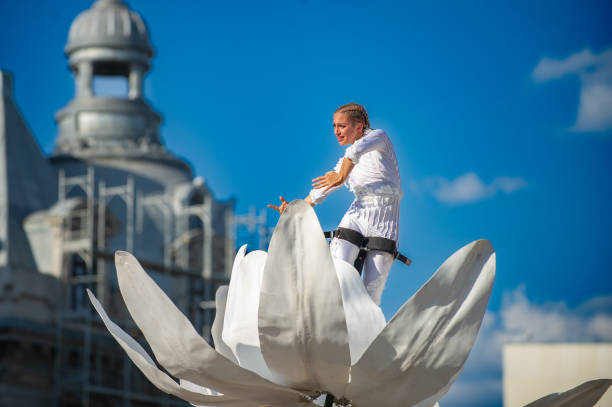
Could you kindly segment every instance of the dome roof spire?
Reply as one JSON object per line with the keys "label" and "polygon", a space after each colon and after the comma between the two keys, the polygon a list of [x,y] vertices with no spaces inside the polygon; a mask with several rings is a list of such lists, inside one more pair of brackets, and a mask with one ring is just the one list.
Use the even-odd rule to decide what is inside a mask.
{"label": "dome roof spire", "polygon": [[55,115],[59,131],[54,154],[84,157],[156,157],[166,160],[174,160],[163,146],[159,133],[162,118],[149,105],[143,96],[143,78],[149,68],[153,52],[145,23],[139,14],[131,9],[121,0],[96,0],[91,7],[78,15],[71,26],[65,51],[74,74],[76,93],[75,98]]}
{"label": "dome roof spire", "polygon": [[79,14],[72,24],[69,33],[68,43],[66,44],[65,51],[72,63],[73,59],[78,59],[79,50],[95,47],[126,50],[143,54],[141,58],[147,60],[152,57],[153,53],[145,23],[139,14],[132,10],[120,0],[97,0],[90,9],[86,10]]}

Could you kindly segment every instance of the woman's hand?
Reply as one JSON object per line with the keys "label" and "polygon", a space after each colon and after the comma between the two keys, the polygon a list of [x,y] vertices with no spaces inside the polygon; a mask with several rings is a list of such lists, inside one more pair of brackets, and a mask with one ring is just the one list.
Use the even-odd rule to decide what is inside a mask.
{"label": "woman's hand", "polygon": [[331,171],[327,172],[324,176],[316,177],[318,178],[313,179],[313,188],[317,189],[325,187],[324,193],[333,188],[342,185],[347,179],[355,164],[349,159],[345,157],[342,162],[341,167],[338,173]]}
{"label": "woman's hand", "polygon": [[313,188],[318,189],[326,187],[325,191],[339,185],[343,183],[342,177],[337,173],[333,171],[329,171],[323,176],[318,177],[312,180],[312,184]]}
{"label": "woman's hand", "polygon": [[280,197],[281,205],[280,207],[268,204],[267,206],[272,209],[279,211],[280,214],[282,214],[286,208],[288,204],[288,203],[281,195]]}

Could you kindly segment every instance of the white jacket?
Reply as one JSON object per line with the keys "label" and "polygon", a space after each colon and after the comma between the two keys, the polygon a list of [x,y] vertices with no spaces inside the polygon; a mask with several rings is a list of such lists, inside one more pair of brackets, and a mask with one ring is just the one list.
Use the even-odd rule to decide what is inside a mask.
{"label": "white jacket", "polygon": [[[382,130],[366,129],[364,136],[347,148],[344,157],[340,158],[334,169],[335,173],[339,171],[343,158],[348,158],[355,164],[345,184],[355,195],[357,200],[372,196],[401,198],[403,194],[397,161],[393,146],[387,134]],[[315,205],[323,202],[328,195],[341,186],[337,186],[324,193],[325,188],[315,189],[310,190],[310,198]]]}

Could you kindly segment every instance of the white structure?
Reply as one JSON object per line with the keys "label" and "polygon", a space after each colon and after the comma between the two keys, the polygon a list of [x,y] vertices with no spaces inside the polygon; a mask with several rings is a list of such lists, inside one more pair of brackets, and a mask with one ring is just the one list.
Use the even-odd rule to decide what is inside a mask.
{"label": "white structure", "polygon": [[[266,219],[234,216],[234,201],[218,202],[200,177],[194,178],[189,164],[166,150],[159,134],[161,118],[143,98],[143,75],[148,71],[153,51],[143,19],[120,0],[98,0],[73,21],[65,51],[75,79],[75,97],[55,115],[59,132],[53,156],[44,157],[13,100],[12,78],[0,70],[0,309],[0,406],[11,406],[186,405],[182,402],[160,395],[123,356],[93,314],[85,289],[90,288],[124,327],[134,333],[134,327],[124,313],[113,264],[114,250],[131,251],[205,337],[209,337],[214,313],[214,292],[228,281],[235,249],[235,225],[245,223],[254,231]],[[125,92],[111,95],[97,94],[93,84],[101,78],[124,84]]]}
{"label": "white structure", "polygon": [[[229,287],[219,289],[216,298],[219,310],[212,331],[217,347],[212,349],[199,335],[129,252],[119,252],[116,257],[119,286],[130,315],[141,330],[163,370],[157,366],[143,348],[135,345],[129,334],[114,325],[94,294],[89,292],[91,300],[110,332],[139,369],[160,389],[196,405],[221,406],[315,407],[310,401],[325,393],[325,406],[382,407],[434,407],[458,377],[474,343],[484,316],[495,276],[495,253],[490,242],[484,239],[469,243],[451,255],[425,284],[405,303],[388,323],[367,292],[359,275],[352,265],[332,256],[313,208],[302,199],[289,204],[277,223],[267,252],[257,251],[247,254],[241,249],[237,254]],[[180,384],[167,375],[180,379]]]}
{"label": "white structure", "polygon": [[[558,344],[515,344],[505,345],[503,351],[503,391],[504,407],[516,407],[523,406],[535,400],[552,393],[564,392],[590,380],[604,378],[612,378],[612,344],[606,343],[562,343]],[[612,391],[608,390],[595,406],[599,407],[612,406]]]}

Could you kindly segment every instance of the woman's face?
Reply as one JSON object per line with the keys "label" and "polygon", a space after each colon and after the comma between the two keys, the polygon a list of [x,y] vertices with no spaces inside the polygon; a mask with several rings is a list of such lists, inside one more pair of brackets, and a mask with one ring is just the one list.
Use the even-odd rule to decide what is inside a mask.
{"label": "woman's face", "polygon": [[350,122],[348,116],[344,113],[335,113],[333,117],[333,122],[334,132],[341,146],[353,144],[357,140],[363,135],[363,123],[357,122]]}

